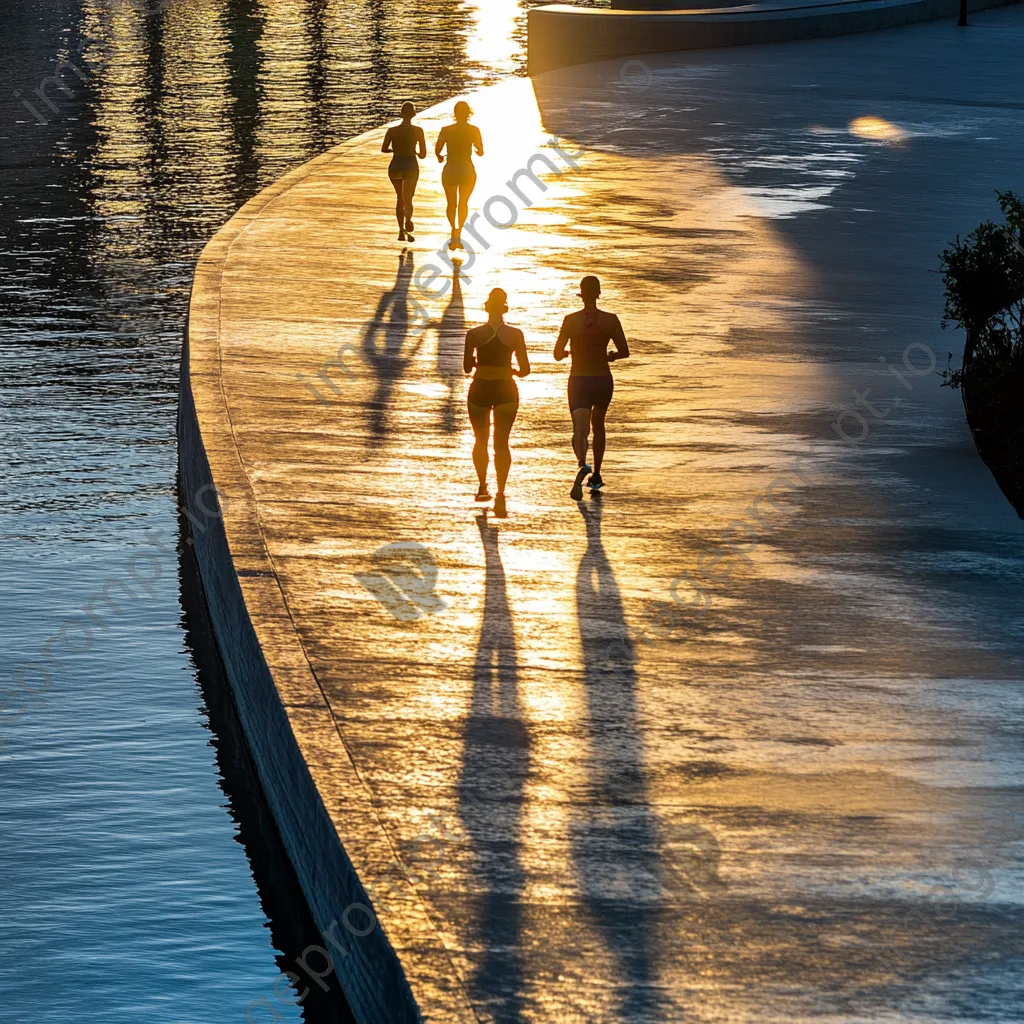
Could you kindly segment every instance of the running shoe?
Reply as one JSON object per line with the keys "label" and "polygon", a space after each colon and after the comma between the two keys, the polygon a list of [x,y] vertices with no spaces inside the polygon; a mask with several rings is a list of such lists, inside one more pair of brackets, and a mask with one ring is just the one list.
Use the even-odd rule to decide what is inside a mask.
{"label": "running shoe", "polygon": [[603,487],[603,480],[599,472],[594,472],[590,479],[588,486],[591,491],[596,491]]}
{"label": "running shoe", "polygon": [[494,498],[493,512],[496,518],[507,518],[507,513],[506,501],[504,495],[499,494]]}
{"label": "running shoe", "polygon": [[592,471],[592,467],[584,463],[579,469],[575,479],[574,484],[570,492],[570,498],[575,501],[579,501],[583,499],[582,487],[583,481]]}
{"label": "running shoe", "polygon": [[475,497],[475,501],[480,502],[490,500],[491,496],[486,484],[478,490]]}

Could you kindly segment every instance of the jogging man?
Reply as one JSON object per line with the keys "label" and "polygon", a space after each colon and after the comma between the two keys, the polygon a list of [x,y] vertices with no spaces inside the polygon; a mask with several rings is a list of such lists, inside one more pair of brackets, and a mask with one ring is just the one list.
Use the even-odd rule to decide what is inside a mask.
{"label": "jogging man", "polygon": [[[568,400],[573,423],[573,447],[579,467],[570,495],[571,500],[583,500],[582,484],[592,471],[589,484],[591,491],[596,491],[603,486],[601,471],[606,445],[605,416],[613,395],[614,385],[609,363],[614,360],[629,358],[629,349],[620,321],[616,315],[596,308],[601,291],[600,282],[596,276],[586,276],[580,283],[580,295],[584,308],[565,317],[554,350],[554,358],[560,362],[568,353],[571,357],[571,367],[568,385]],[[593,431],[594,467],[586,463],[591,427]],[[613,343],[615,351],[609,354],[608,343]]]}

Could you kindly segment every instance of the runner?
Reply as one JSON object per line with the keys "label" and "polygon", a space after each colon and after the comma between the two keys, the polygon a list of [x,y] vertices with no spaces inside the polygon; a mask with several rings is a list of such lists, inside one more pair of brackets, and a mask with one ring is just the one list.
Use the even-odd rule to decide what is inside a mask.
{"label": "runner", "polygon": [[[573,447],[579,467],[570,495],[572,500],[582,500],[582,483],[592,470],[587,461],[589,434],[593,428],[594,466],[589,485],[592,492],[604,486],[601,471],[606,445],[605,416],[613,395],[614,385],[609,363],[614,360],[627,358],[631,354],[617,315],[597,309],[596,303],[601,293],[600,282],[596,276],[586,276],[580,282],[580,294],[585,308],[565,317],[554,350],[554,358],[559,362],[568,354],[572,357],[568,390],[569,407],[573,422]],[[615,352],[608,354],[609,340],[615,347]]]}
{"label": "runner", "polygon": [[458,101],[454,108],[456,123],[443,127],[438,136],[435,152],[439,162],[444,162],[443,151],[447,146],[447,163],[442,172],[442,182],[447,200],[447,217],[451,226],[450,249],[463,248],[460,235],[468,215],[469,199],[475,187],[477,175],[472,159],[473,149],[481,157],[484,153],[481,133],[477,127],[468,123],[472,112],[466,101]]}
{"label": "runner", "polygon": [[[465,373],[475,372],[468,396],[468,412],[475,436],[473,459],[479,482],[475,501],[487,501],[490,497],[487,485],[488,457],[488,442],[492,408],[494,415],[494,457],[497,481],[494,511],[497,516],[505,516],[505,487],[511,463],[509,436],[518,411],[519,393],[513,376],[526,377],[531,370],[523,333],[518,329],[505,324],[502,317],[508,310],[506,292],[496,287],[490,293],[485,306],[488,316],[487,323],[471,329],[466,335],[463,364]],[[514,353],[518,369],[511,368]]]}
{"label": "runner", "polygon": [[396,193],[396,216],[398,223],[400,241],[414,241],[413,202],[419,175],[418,158],[426,158],[426,143],[422,128],[411,123],[416,111],[412,102],[405,102],[401,109],[402,123],[388,129],[381,147],[383,153],[394,153],[387,172]]}

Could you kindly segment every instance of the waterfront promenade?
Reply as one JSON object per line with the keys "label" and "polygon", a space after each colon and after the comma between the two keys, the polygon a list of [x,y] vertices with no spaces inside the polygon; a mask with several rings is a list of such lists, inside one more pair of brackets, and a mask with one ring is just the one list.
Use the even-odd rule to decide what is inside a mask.
{"label": "waterfront promenade", "polygon": [[[962,339],[941,334],[937,250],[995,212],[993,188],[1021,188],[1019,63],[1024,10],[980,13],[967,34],[944,22],[849,38],[587,65],[494,87],[469,97],[486,144],[475,200],[482,243],[457,276],[437,252],[447,234],[437,164],[426,160],[416,201],[417,243],[397,244],[380,129],[329,152],[255,199],[207,248],[195,278],[182,409],[182,473],[196,483],[208,472],[223,494],[228,561],[216,527],[195,537],[213,618],[267,793],[321,929],[368,891],[380,926],[357,938],[365,917],[349,913],[338,965],[358,1019],[443,1022],[1013,1021],[1023,1016],[1020,839],[1023,528],[976,455],[958,398],[935,375]],[[461,341],[491,287],[505,287],[536,370],[522,383],[506,520],[475,508]],[[603,496],[574,503],[564,367],[549,355],[582,273],[598,273],[635,354],[616,371]],[[451,112],[448,103],[419,117],[431,143]],[[266,669],[288,717],[275,717],[262,684]],[[513,176],[538,152],[543,184]],[[247,615],[266,661],[246,646]]]}

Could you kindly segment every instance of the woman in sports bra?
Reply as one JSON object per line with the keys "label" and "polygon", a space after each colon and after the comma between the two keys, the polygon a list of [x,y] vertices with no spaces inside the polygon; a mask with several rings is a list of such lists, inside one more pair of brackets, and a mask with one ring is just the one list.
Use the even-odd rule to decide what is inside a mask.
{"label": "woman in sports bra", "polygon": [[413,103],[407,102],[401,107],[402,123],[388,129],[382,145],[382,153],[393,153],[388,173],[396,194],[396,214],[399,230],[398,240],[414,242],[413,201],[419,175],[418,158],[426,158],[426,144],[423,129],[411,123],[416,111]]}
{"label": "woman in sports bra", "polygon": [[[506,292],[496,287],[490,293],[485,306],[488,316],[487,323],[471,329],[466,335],[463,370],[474,375],[468,394],[468,412],[475,436],[473,459],[479,482],[476,501],[487,501],[490,497],[487,485],[489,432],[492,408],[494,424],[494,457],[497,481],[494,512],[501,517],[505,514],[505,487],[511,463],[509,436],[518,411],[519,395],[514,376],[525,377],[531,370],[523,332],[505,324],[502,317],[508,310]],[[517,368],[512,367],[512,355],[516,356]]]}
{"label": "woman in sports bra", "polygon": [[444,127],[438,135],[435,152],[439,162],[444,162],[443,152],[447,147],[447,162],[442,172],[442,182],[447,200],[447,217],[451,226],[450,249],[464,248],[461,243],[461,230],[468,216],[468,204],[476,183],[476,173],[472,158],[473,150],[481,157],[484,153],[482,139],[479,129],[468,122],[472,112],[466,101],[459,101],[454,108],[456,123]]}

